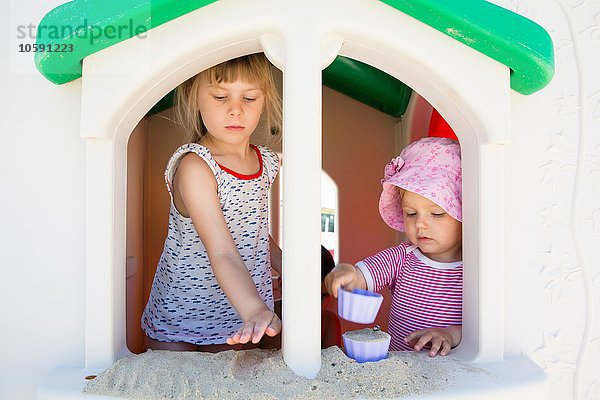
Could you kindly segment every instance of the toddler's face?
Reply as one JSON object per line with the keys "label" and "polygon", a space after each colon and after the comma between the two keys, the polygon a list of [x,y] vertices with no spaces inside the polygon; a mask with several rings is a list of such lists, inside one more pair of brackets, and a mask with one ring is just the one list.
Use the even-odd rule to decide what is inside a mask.
{"label": "toddler's face", "polygon": [[231,144],[236,144],[249,138],[259,122],[263,107],[265,97],[259,85],[238,80],[234,82],[204,83],[199,88],[198,104],[203,121],[210,135],[220,141]]}
{"label": "toddler's face", "polygon": [[405,191],[402,197],[402,205],[405,231],[410,242],[418,246],[423,254],[435,261],[442,262],[452,262],[462,260],[462,224],[446,213],[440,206],[428,199],[413,192]]}

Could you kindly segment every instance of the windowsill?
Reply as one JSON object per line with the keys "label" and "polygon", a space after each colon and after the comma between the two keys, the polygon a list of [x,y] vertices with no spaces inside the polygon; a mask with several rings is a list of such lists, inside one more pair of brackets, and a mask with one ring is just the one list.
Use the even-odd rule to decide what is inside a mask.
{"label": "windowsill", "polygon": [[[480,399],[484,395],[487,400],[492,400],[522,398],[530,398],[535,399],[548,397],[548,388],[546,376],[542,369],[527,358],[516,358],[500,362],[486,363],[472,363],[461,361],[459,371],[455,377],[455,385],[443,391],[406,397],[403,399],[432,399],[457,400]],[[110,400],[115,397],[87,395],[80,393],[86,383],[85,377],[91,372],[75,367],[69,368],[65,367],[53,370],[44,380],[38,388],[37,398],[41,400],[64,400],[77,399],[98,400],[102,399]],[[477,373],[470,371],[468,367],[484,371]],[[422,352],[423,362],[427,362],[428,356]]]}

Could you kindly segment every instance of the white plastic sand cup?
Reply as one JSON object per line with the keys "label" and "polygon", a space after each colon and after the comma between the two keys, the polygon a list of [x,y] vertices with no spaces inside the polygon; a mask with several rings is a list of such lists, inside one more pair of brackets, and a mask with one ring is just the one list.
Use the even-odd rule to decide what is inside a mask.
{"label": "white plastic sand cup", "polygon": [[344,290],[341,287],[338,291],[338,313],[341,318],[352,322],[364,324],[370,324],[374,322],[380,307],[383,301],[383,296],[380,294],[360,289],[355,289],[351,292]]}
{"label": "white plastic sand cup", "polygon": [[345,332],[342,336],[346,355],[360,363],[369,362],[375,362],[387,358],[391,336],[387,333],[382,331],[377,327]]}

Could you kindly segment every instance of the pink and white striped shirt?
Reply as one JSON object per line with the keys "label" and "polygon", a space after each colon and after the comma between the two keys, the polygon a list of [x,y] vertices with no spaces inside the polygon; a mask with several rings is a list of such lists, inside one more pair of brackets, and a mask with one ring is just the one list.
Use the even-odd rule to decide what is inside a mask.
{"label": "pink and white striped shirt", "polygon": [[428,258],[413,244],[406,242],[396,246],[382,251],[361,261],[356,264],[363,274],[367,282],[367,290],[378,291],[387,286],[391,289],[392,301],[389,319],[389,332],[391,336],[390,350],[413,350],[404,342],[404,338],[410,333],[416,330],[435,327],[444,327],[462,324],[462,303],[463,265],[462,261],[450,263],[437,262]]}

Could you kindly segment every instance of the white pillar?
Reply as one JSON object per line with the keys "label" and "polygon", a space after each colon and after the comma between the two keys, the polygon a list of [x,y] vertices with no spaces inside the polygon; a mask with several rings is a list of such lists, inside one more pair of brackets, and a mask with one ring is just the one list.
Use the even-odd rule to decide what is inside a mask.
{"label": "white pillar", "polygon": [[296,374],[310,378],[315,377],[320,369],[321,356],[320,341],[320,189],[321,167],[321,106],[322,100],[320,43],[317,36],[309,30],[297,23],[297,29],[288,29],[285,39],[283,84],[284,100],[284,128],[283,147],[285,171],[283,178],[283,267],[282,275],[283,355],[285,362]]}
{"label": "white pillar", "polygon": [[505,296],[504,279],[504,240],[505,230],[504,221],[505,199],[507,195],[504,189],[504,145],[496,144],[485,144],[480,147],[479,160],[480,179],[479,184],[480,197],[479,214],[480,239],[479,280],[479,348],[476,360],[480,362],[499,361],[504,357]]}
{"label": "white pillar", "polygon": [[113,171],[114,151],[113,142],[104,140],[87,140],[87,170],[86,177],[87,187],[86,194],[87,198],[86,221],[86,286],[85,295],[86,299],[85,322],[85,363],[86,369],[94,370],[108,368],[114,361],[115,336],[114,327],[115,314],[113,290],[114,280],[114,252],[113,221],[114,215],[113,200],[114,188]]}

